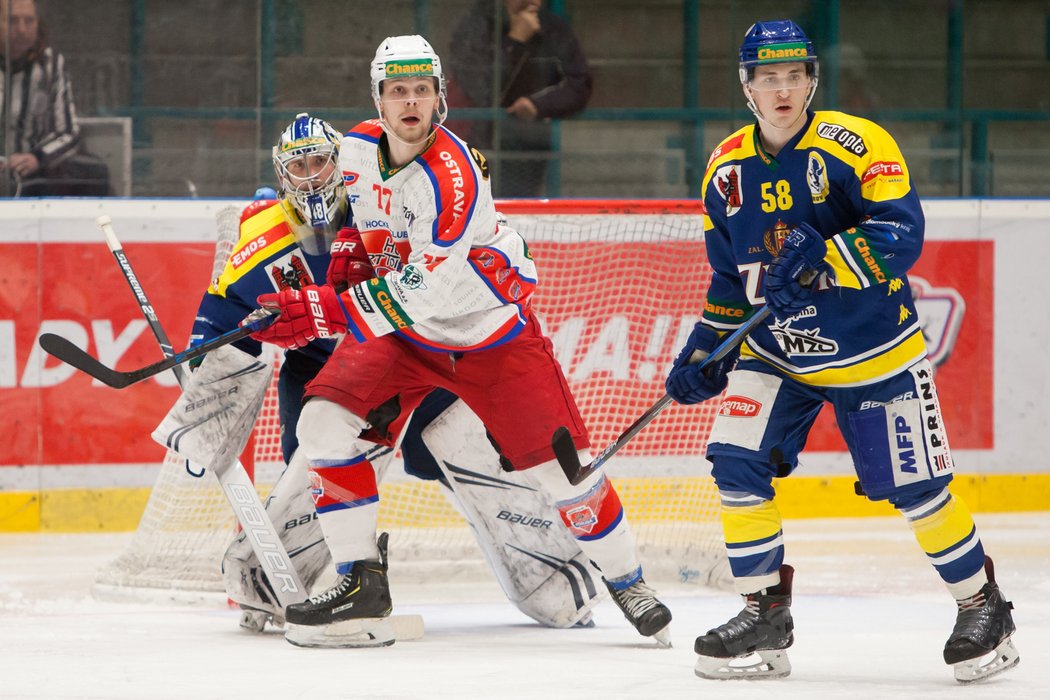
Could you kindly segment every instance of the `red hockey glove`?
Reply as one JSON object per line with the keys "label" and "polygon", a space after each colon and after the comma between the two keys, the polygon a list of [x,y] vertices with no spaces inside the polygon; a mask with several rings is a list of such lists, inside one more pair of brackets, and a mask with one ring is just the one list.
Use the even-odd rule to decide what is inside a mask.
{"label": "red hockey glove", "polygon": [[289,289],[276,293],[260,295],[256,300],[262,308],[280,309],[281,315],[272,325],[251,335],[256,340],[275,344],[281,347],[292,349],[304,346],[313,340],[331,338],[347,332],[347,319],[335,291],[329,286],[310,285],[300,290]]}
{"label": "red hockey glove", "polygon": [[351,227],[346,227],[340,230],[332,244],[330,252],[331,258],[326,277],[327,283],[340,293],[352,286],[376,276],[358,230]]}

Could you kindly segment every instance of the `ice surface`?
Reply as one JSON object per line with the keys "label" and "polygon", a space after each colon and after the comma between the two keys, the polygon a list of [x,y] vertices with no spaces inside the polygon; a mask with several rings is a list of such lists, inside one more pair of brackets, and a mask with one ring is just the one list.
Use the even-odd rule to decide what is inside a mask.
{"label": "ice surface", "polygon": [[594,629],[552,630],[537,626],[506,602],[494,582],[450,583],[393,582],[394,603],[399,612],[422,614],[427,629],[424,639],[371,650],[300,649],[287,644],[279,634],[251,635],[238,630],[236,612],[222,607],[193,608],[95,601],[89,594],[95,570],[125,548],[130,535],[0,535],[0,698],[187,699],[457,698],[588,699],[767,698],[777,700],[824,698],[1009,698],[1050,698],[1050,513],[976,516],[987,551],[996,559],[997,577],[1007,597],[1014,601],[1020,666],[972,688],[958,686],[940,654],[954,620],[954,605],[899,518],[786,522],[788,559],[796,568],[794,606],[796,642],[790,653],[794,673],[784,681],[704,681],[693,675],[693,638],[737,612],[740,600],[728,593],[655,582],[675,616],[672,626],[673,649],[663,651],[635,634],[610,601],[596,611]]}

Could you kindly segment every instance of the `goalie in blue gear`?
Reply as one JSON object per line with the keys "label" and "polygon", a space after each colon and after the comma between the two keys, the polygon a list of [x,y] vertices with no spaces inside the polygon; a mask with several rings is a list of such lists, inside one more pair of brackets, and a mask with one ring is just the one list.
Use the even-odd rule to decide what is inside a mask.
{"label": "goalie in blue gear", "polygon": [[739,73],[744,96],[757,121],[733,133],[714,150],[702,182],[706,250],[714,272],[699,327],[680,357],[709,353],[721,336],[732,331],[765,303],[773,315],[745,339],[735,368],[721,365],[701,377],[696,365],[676,360],[666,383],[668,393],[680,403],[696,403],[726,393],[715,419],[706,454],[721,496],[723,533],[737,591],[746,603],[739,615],[696,638],[696,674],[707,679],[781,677],[791,672],[786,651],[794,640],[790,605],[793,569],[784,562],[784,542],[772,478],[791,474],[819,411],[830,402],[866,497],[890,502],[907,521],[927,558],[958,604],[957,622],[943,652],[960,683],[981,680],[1017,664],[1010,604],[1002,596],[967,505],[948,491],[953,465],[933,377],[906,274],[922,252],[925,220],[904,159],[892,137],[874,122],[839,112],[809,110],[820,73],[813,44],[794,21],[758,22],[748,29],[739,51]]}
{"label": "goalie in blue gear", "polygon": [[[496,516],[503,509],[559,523],[558,512],[519,474],[504,472],[480,422],[454,395],[438,389],[423,402],[406,428],[402,447],[406,471],[415,477],[440,481],[446,495],[469,522],[486,560],[511,602],[537,622],[554,628],[589,623],[591,610],[601,599],[600,575],[564,528],[524,528]],[[202,342],[235,327],[254,307],[260,293],[324,283],[331,258],[329,247],[336,233],[352,215],[336,162],[341,136],[324,121],[302,113],[284,130],[272,154],[280,188],[277,200],[261,199],[248,204],[240,217],[239,236],[229,262],[203,296],[194,326],[193,344]],[[287,467],[267,502],[267,510],[306,586],[323,590],[335,576],[311,500],[305,462],[297,456],[296,432],[304,389],[330,355],[335,341],[321,339],[285,353],[278,382],[282,448]],[[228,594],[245,608],[241,626],[259,632],[268,620],[283,624],[284,614],[243,535],[231,545],[222,563]],[[369,568],[373,584],[385,585],[386,557]],[[236,344],[237,349],[254,356],[261,354],[261,344],[248,338]],[[369,459],[388,463],[394,454],[389,448],[377,447]]]}

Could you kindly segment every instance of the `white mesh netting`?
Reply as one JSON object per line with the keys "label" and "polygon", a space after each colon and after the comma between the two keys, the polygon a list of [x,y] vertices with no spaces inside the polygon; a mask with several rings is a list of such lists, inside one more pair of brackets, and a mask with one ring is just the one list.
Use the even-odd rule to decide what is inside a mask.
{"label": "white mesh netting", "polygon": [[[700,313],[711,272],[703,251],[701,214],[694,202],[538,202],[502,202],[500,208],[527,240],[541,274],[534,306],[553,342],[590,431],[595,455],[664,394],[663,381],[671,360]],[[716,407],[671,405],[606,465],[635,532],[648,579],[720,583],[726,575],[719,525],[717,495],[702,453]],[[98,587],[110,593],[126,589],[161,589],[175,598],[192,598],[195,593],[222,593],[218,563],[235,530],[235,520],[212,473],[192,477],[182,459],[169,452],[130,548],[98,575]],[[475,574],[485,566],[468,527],[432,482],[412,480],[394,467],[380,488],[380,528],[391,532],[392,568],[411,560],[421,575]],[[254,431],[254,473],[261,496],[268,494],[281,469],[275,378]],[[219,214],[220,237],[216,257],[229,256],[229,223]]]}

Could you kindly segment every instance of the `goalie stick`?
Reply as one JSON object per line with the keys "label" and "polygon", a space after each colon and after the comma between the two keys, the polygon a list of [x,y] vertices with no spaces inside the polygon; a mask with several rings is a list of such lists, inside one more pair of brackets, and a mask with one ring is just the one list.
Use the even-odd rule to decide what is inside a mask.
{"label": "goalie stick", "polygon": [[[239,460],[220,462],[210,465],[241,527],[248,535],[248,540],[270,582],[272,591],[282,607],[306,600],[306,591],[290,558],[259,498],[252,482]],[[163,352],[169,359],[177,356],[167,336],[130,264],[114,231],[110,217],[105,215],[97,218],[96,223],[106,237],[107,244],[118,263],[142,310],[144,316]],[[177,364],[171,366],[180,386],[184,387],[188,379]],[[209,351],[219,347],[224,344],[213,344]],[[52,336],[67,343],[63,337]]]}
{"label": "goalie stick", "polygon": [[[669,395],[665,394],[626,429],[588,465],[582,466],[570,433],[566,427],[559,427],[552,436],[552,449],[568,480],[574,485],[578,485],[632,439],[674,401]],[[721,359],[743,342],[746,336],[768,317],[772,311],[766,305],[732,333],[709,355],[699,365],[700,370]]]}

